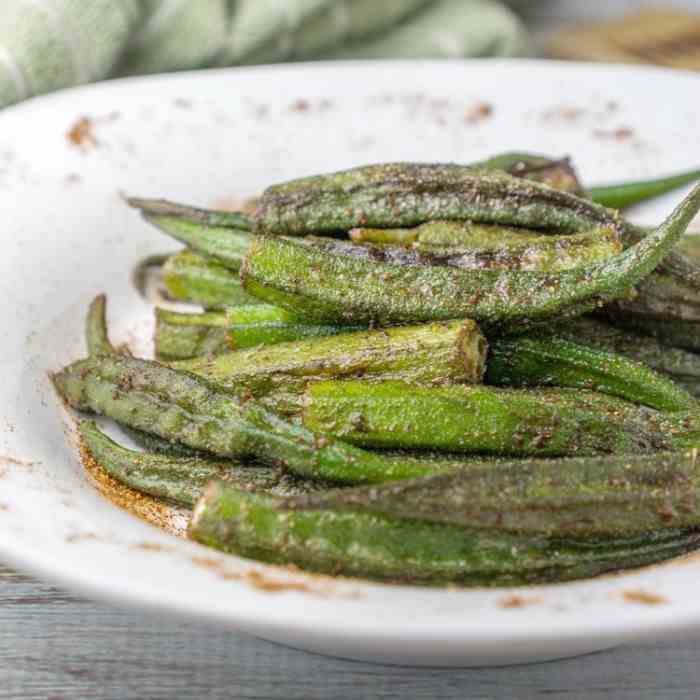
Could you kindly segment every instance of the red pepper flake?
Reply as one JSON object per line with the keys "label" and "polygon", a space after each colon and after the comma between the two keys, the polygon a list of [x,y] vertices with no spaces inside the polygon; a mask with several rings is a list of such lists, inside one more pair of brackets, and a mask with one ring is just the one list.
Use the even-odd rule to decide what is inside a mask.
{"label": "red pepper flake", "polygon": [[291,103],[290,110],[296,112],[307,112],[310,108],[310,104],[308,100],[304,99],[299,99]]}

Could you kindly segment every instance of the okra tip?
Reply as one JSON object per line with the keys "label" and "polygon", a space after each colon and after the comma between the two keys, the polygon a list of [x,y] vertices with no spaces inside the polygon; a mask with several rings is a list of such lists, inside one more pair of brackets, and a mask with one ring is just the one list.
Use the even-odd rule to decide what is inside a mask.
{"label": "okra tip", "polygon": [[131,207],[140,211],[142,215],[146,218],[150,216],[183,216],[192,217],[194,213],[198,211],[192,207],[176,203],[165,199],[155,198],[144,198],[124,196],[125,202]]}

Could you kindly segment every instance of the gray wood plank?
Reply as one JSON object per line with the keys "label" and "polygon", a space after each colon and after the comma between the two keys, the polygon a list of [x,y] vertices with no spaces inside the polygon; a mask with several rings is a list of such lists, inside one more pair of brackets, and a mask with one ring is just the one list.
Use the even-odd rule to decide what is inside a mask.
{"label": "gray wood plank", "polygon": [[700,642],[680,642],[647,647],[620,649],[577,659],[504,669],[451,670],[415,669],[373,665],[319,657],[233,633],[141,615],[86,601],[19,573],[0,567],[0,699],[36,700],[90,697],[95,699],[189,697],[296,700],[322,698],[377,698],[513,700],[523,698],[645,700],[688,700],[700,697]]}

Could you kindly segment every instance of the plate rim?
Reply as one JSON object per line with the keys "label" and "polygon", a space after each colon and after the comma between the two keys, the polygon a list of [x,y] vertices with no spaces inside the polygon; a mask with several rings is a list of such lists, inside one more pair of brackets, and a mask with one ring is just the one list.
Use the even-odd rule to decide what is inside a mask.
{"label": "plate rim", "polygon": [[[329,635],[349,635],[359,639],[369,636],[377,640],[395,641],[397,635],[410,634],[423,643],[436,639],[452,641],[495,642],[502,638],[503,627],[510,627],[509,641],[531,641],[552,639],[571,640],[592,634],[601,641],[637,638],[651,631],[657,637],[670,633],[694,631],[700,633],[700,602],[689,610],[680,610],[678,604],[634,608],[636,619],[597,621],[596,626],[569,628],[568,615],[562,614],[552,628],[527,629],[507,622],[505,617],[522,622],[522,610],[499,611],[499,619],[465,627],[464,620],[442,621],[440,629],[427,629],[435,622],[407,623],[399,629],[384,629],[370,626],[364,618],[342,622],[335,618],[322,630]],[[531,70],[548,72],[554,70],[608,73],[624,72],[659,75],[664,78],[700,80],[699,74],[665,68],[620,64],[574,63],[533,59],[478,59],[466,61],[459,59],[437,59],[426,61],[397,59],[374,61],[326,61],[210,69],[121,78],[66,89],[33,98],[0,111],[0,118],[47,107],[79,94],[88,96],[136,85],[143,86],[187,82],[205,75],[209,77],[258,73],[297,73],[345,70],[368,72],[386,64],[405,69],[452,66],[474,69],[509,69],[516,66]],[[49,559],[44,553],[40,556],[14,549],[4,532],[0,532],[0,553],[5,561],[73,590],[78,590],[90,597],[159,613],[167,612],[186,619],[229,625],[235,623],[238,628],[260,629],[266,625],[273,628],[296,626],[301,634],[309,625],[298,618],[297,608],[290,609],[290,618],[274,621],[260,619],[256,614],[228,609],[223,619],[205,606],[182,606],[175,609],[170,601],[158,600],[155,590],[152,594],[134,587],[122,588],[92,574],[85,576],[61,566],[60,558]],[[502,594],[520,591],[535,594],[540,587],[506,587],[488,590]],[[375,587],[385,585],[348,580],[351,585]],[[590,580],[561,584],[564,588],[586,585]],[[260,592],[261,600],[266,600],[270,594]],[[203,552],[212,551],[189,542]],[[467,595],[474,590],[464,589]]]}

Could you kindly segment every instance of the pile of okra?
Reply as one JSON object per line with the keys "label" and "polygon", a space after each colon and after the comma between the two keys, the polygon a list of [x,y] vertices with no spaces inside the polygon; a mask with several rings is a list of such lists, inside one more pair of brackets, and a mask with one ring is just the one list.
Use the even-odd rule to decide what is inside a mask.
{"label": "pile of okra", "polygon": [[699,185],[654,229],[629,224],[620,210],[698,179],[700,171],[661,179],[585,189],[569,161],[518,153],[501,155],[473,165],[389,163],[303,178],[268,187],[248,213],[206,210],[159,200],[129,199],[146,220],[185,245],[184,250],[143,265],[157,265],[168,298],[200,306],[156,308],[155,359],[138,359],[108,339],[103,295],[93,301],[87,317],[87,356],[53,375],[55,386],[69,407],[105,416],[122,425],[140,449],[118,445],[87,418],[78,424],[84,447],[114,478],[135,489],[192,509],[189,537],[215,548],[270,563],[291,564],[316,572],[422,584],[507,585],[569,580],[660,561],[700,546],[700,247],[685,232],[700,208]]}

